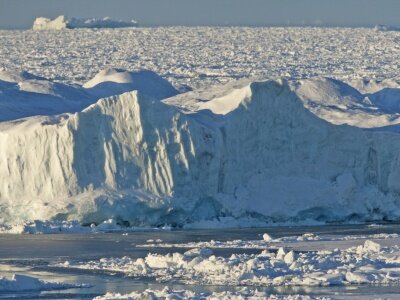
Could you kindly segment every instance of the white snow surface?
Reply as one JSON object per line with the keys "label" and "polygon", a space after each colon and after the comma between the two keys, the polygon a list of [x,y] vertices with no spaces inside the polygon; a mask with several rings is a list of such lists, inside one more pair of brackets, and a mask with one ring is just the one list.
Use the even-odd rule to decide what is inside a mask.
{"label": "white snow surface", "polygon": [[127,91],[137,90],[142,92],[157,99],[161,99],[178,94],[170,83],[150,70],[128,71],[110,68],[101,71],[92,79],[82,86],[78,85],[71,85],[59,83],[29,73],[10,70],[0,70],[0,121],[12,120],[37,115],[55,115],[57,114],[77,112],[96,102],[100,98],[112,95],[122,94]]}
{"label": "white snow surface", "polygon": [[241,300],[245,299],[250,300],[302,300],[321,299],[327,300],[331,298],[327,297],[313,297],[301,295],[273,295],[252,289],[243,288],[237,292],[223,291],[225,292],[198,293],[187,290],[174,290],[168,287],[163,288],[165,289],[159,290],[148,289],[143,292],[133,292],[128,294],[112,293],[108,293],[102,296],[95,297],[94,300],[130,300],[153,299],[157,299],[164,300],[168,299],[191,300]]}
{"label": "white snow surface", "polygon": [[54,290],[58,290],[76,288],[89,287],[84,284],[70,284],[54,282],[49,282],[38,279],[34,277],[29,276],[25,275],[15,274],[11,277],[13,278],[0,277],[0,292],[12,292],[33,291]]}
{"label": "white snow surface", "polygon": [[[86,224],[99,224],[110,218],[134,226],[180,225],[223,217],[244,218],[248,216],[265,221],[303,221],[309,219],[325,221],[398,219],[400,215],[398,178],[399,174],[398,152],[400,141],[397,131],[399,89],[384,90],[364,95],[341,81],[321,77],[299,80],[236,81],[225,85],[206,88],[158,101],[175,91],[166,81],[152,73],[144,72],[131,73],[119,70],[103,71],[86,84],[86,93],[103,92],[102,83],[112,83],[119,92],[119,86],[136,82],[139,90],[101,99],[80,112],[48,116],[37,116],[0,123],[0,192],[1,222],[6,224],[37,220],[77,220]],[[24,76],[6,74],[8,78],[19,78]]]}
{"label": "white snow surface", "polygon": [[178,93],[169,82],[150,70],[140,70],[135,72],[131,72],[119,69],[107,69],[99,72],[94,78],[83,84],[83,87],[90,93],[98,98],[121,94],[130,91],[137,90],[147,95],[158,99],[162,99],[176,95]]}
{"label": "white snow surface", "polygon": [[65,29],[86,28],[111,28],[132,27],[137,27],[137,22],[133,20],[128,22],[119,20],[112,20],[111,18],[107,17],[100,19],[96,18],[82,19],[72,18],[68,19],[66,16],[61,15],[52,20],[44,17],[39,17],[35,19],[32,29],[35,30],[61,30]]}

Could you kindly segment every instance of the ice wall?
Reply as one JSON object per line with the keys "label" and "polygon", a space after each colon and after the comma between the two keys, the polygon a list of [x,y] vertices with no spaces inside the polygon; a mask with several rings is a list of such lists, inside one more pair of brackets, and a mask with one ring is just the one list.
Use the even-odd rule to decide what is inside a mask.
{"label": "ice wall", "polygon": [[[161,102],[140,92],[131,92],[103,99],[80,112],[58,116],[36,117],[0,123],[0,222],[7,223],[33,219],[78,219],[83,223],[100,222],[110,217],[134,225],[184,224],[190,222],[224,216],[248,216],[271,221],[296,221],[310,218],[319,220],[378,219],[398,218],[400,185],[398,181],[400,169],[399,157],[400,137],[395,131],[395,124],[383,129],[334,124],[323,119],[310,105],[313,89],[307,88],[299,92],[299,85],[280,80],[279,81],[242,82],[179,95]],[[356,103],[363,103],[363,98],[345,98]],[[333,115],[343,108],[331,104]],[[319,82],[301,82],[301,86],[314,85]],[[340,94],[343,90],[333,85],[332,89]],[[324,79],[320,79],[320,85],[327,84]]]}

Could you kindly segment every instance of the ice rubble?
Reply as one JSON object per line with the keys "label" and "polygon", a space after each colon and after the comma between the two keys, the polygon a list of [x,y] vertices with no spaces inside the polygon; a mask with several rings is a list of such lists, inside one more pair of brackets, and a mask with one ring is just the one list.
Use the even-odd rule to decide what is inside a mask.
{"label": "ice rubble", "polygon": [[35,19],[32,29],[35,30],[61,30],[65,29],[86,28],[112,28],[131,27],[135,27],[138,25],[136,21],[133,20],[128,22],[119,20],[113,20],[108,17],[101,19],[94,18],[88,19],[81,19],[73,18],[69,19],[62,15],[52,20],[44,17],[39,17]]}
{"label": "ice rubble", "polygon": [[37,220],[33,221],[29,221],[13,224],[0,224],[0,234],[65,234],[88,233],[99,233],[122,232],[125,234],[128,232],[149,231],[171,230],[171,227],[167,225],[160,227],[127,227],[118,223],[115,219],[109,219],[99,224],[90,224],[90,226],[83,226],[77,220],[69,221],[41,221]]}
{"label": "ice rubble", "polygon": [[56,265],[61,268],[73,268],[125,273],[130,276],[155,278],[158,282],[167,282],[172,279],[186,284],[239,285],[270,286],[324,286],[362,284],[397,284],[400,279],[398,271],[400,264],[399,256],[400,250],[397,245],[382,247],[376,241],[366,240],[364,244],[344,249],[337,249],[299,252],[281,247],[277,250],[268,248],[257,254],[233,254],[229,257],[218,256],[214,255],[212,250],[206,248],[189,250],[184,253],[153,254],[149,253],[145,258],[132,258],[128,257],[116,258],[102,258],[98,260],[83,262],[74,262],[68,261]]}
{"label": "ice rubble", "polygon": [[245,299],[254,300],[309,300],[314,299],[327,300],[331,298],[327,297],[313,297],[301,295],[274,295],[264,292],[246,288],[242,288],[235,292],[227,291],[221,292],[203,293],[195,292],[188,290],[174,290],[166,286],[163,290],[158,290],[148,289],[142,292],[133,292],[128,294],[112,293],[108,293],[102,296],[95,297],[94,300],[130,300],[153,299],[158,299],[163,300],[170,299],[193,300],[241,300]]}
{"label": "ice rubble", "polygon": [[374,81],[391,80],[400,82],[398,63],[400,56],[398,45],[399,32],[393,31],[378,33],[371,28],[251,27],[165,27],[149,28],[143,27],[106,30],[70,30],[41,32],[0,30],[0,48],[1,66],[8,68],[18,67],[35,74],[41,74],[47,78],[61,80],[65,83],[83,83],[93,78],[98,71],[113,65],[125,69],[150,69],[167,77],[170,82],[181,91],[223,83],[235,79],[253,76],[260,78],[308,78],[318,75],[329,76],[348,82],[363,79]]}
{"label": "ice rubble", "polygon": [[[77,219],[83,224],[99,223],[112,218],[123,224],[137,225],[184,224],[227,217],[232,219],[249,217],[265,221],[300,221],[310,219],[326,221],[353,219],[396,219],[400,216],[399,203],[399,137],[397,133],[399,120],[399,89],[386,89],[365,95],[340,81],[323,78],[305,80],[292,80],[242,81],[179,95],[162,101],[157,100],[175,92],[172,88],[158,88],[166,82],[158,80],[148,90],[139,83],[139,90],[105,98],[76,113],[51,116],[40,116],[0,123],[0,191],[1,223],[12,223],[38,219],[72,220]],[[119,86],[134,80],[136,76],[117,70],[101,73],[83,87],[90,95],[98,86],[100,93],[104,82],[120,91]]]}
{"label": "ice rubble", "polygon": [[74,288],[82,288],[89,286],[85,284],[72,284],[53,282],[49,282],[38,279],[34,277],[28,276],[26,275],[14,274],[11,279],[4,277],[0,277],[0,292],[9,292],[32,291],[55,290],[69,289]]}

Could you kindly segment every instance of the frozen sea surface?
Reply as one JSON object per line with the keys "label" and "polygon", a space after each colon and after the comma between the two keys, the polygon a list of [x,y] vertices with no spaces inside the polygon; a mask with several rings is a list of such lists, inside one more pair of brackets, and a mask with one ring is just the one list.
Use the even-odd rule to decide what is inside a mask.
{"label": "frozen sea surface", "polygon": [[[362,245],[368,240],[374,240],[384,247],[394,247],[399,244],[398,234],[400,230],[400,225],[366,225],[307,227],[286,227],[247,229],[194,230],[154,232],[107,233],[75,235],[0,235],[0,276],[10,276],[15,273],[27,275],[47,281],[55,281],[68,284],[88,284],[92,287],[58,291],[14,292],[0,292],[0,299],[14,297],[20,299],[88,299],[108,293],[128,294],[134,291],[141,292],[147,289],[162,290],[167,286],[172,290],[185,290],[208,294],[226,291],[237,293],[244,289],[248,292],[256,289],[267,295],[307,295],[313,297],[327,297],[335,299],[374,299],[379,295],[391,299],[400,298],[398,283],[383,284],[363,284],[320,286],[254,286],[243,284],[239,286],[185,283],[176,279],[161,282],[155,278],[134,275],[116,271],[94,269],[82,269],[58,266],[68,260],[71,265],[127,256],[132,259],[143,258],[151,252],[163,255],[173,252],[184,253],[187,248],[177,246],[172,249],[164,247],[144,246],[152,240],[161,243],[179,243],[183,246],[189,243],[202,243],[214,240],[224,243],[235,240],[241,240],[243,245],[262,240],[266,231],[272,238],[289,241],[280,245],[293,250],[300,255],[319,250],[332,250],[337,247],[341,248]],[[241,245],[234,248],[212,248],[216,257],[227,258],[233,255],[256,255],[261,253],[262,249],[248,249]],[[327,242],[323,243],[313,240],[306,241],[297,238],[311,235],[303,235],[311,232],[316,236],[323,237]],[[274,252],[277,248],[271,246],[269,251]],[[328,240],[337,240],[334,244]],[[298,241],[293,243],[295,237]]]}
{"label": "frozen sea surface", "polygon": [[295,28],[197,27],[160,27],[155,28],[104,29],[98,30],[85,29],[57,32],[11,31],[0,31],[0,67],[24,70],[35,74],[66,83],[84,83],[100,71],[108,67],[121,68],[129,70],[140,69],[149,69],[168,79],[180,90],[202,87],[246,77],[257,77],[270,78],[287,76],[293,78],[313,77],[317,75],[335,77],[340,79],[369,78],[385,79],[399,76],[400,46],[400,32],[392,31],[379,32],[373,29],[353,28]]}

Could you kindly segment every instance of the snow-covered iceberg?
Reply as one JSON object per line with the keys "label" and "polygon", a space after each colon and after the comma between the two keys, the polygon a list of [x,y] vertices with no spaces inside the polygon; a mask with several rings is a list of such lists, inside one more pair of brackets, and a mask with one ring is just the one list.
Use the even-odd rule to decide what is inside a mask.
{"label": "snow-covered iceberg", "polygon": [[22,72],[6,70],[0,70],[0,122],[38,115],[54,115],[58,114],[78,112],[94,103],[99,99],[107,96],[120,94],[127,91],[138,90],[157,99],[161,99],[173,96],[177,94],[177,92],[170,83],[152,71],[146,70],[135,71],[131,72],[119,69],[107,69],[101,71],[92,79],[82,86],[70,85],[52,81],[26,72]]}
{"label": "snow-covered iceberg", "polygon": [[35,30],[61,30],[65,29],[86,28],[113,28],[130,27],[134,27],[138,26],[137,22],[133,20],[131,21],[112,20],[111,18],[107,17],[100,19],[96,18],[82,19],[73,18],[69,19],[65,16],[61,15],[52,20],[48,18],[43,17],[39,17],[35,19],[32,29]]}
{"label": "snow-covered iceberg", "polygon": [[[123,224],[138,225],[182,224],[228,216],[233,218],[250,217],[266,221],[298,221],[308,219],[327,221],[341,220],[394,219],[400,217],[400,160],[399,109],[396,103],[399,98],[399,89],[384,90],[371,94],[363,94],[342,82],[323,78],[299,81],[274,80],[260,81],[242,81],[179,95],[160,101],[148,91],[133,91],[102,99],[79,112],[54,116],[38,116],[0,123],[0,223],[12,223],[34,219],[77,220],[84,224],[99,223],[112,218]],[[87,84],[88,89],[95,87],[111,74],[100,74],[99,78]]]}

